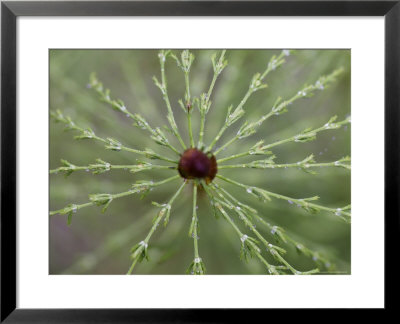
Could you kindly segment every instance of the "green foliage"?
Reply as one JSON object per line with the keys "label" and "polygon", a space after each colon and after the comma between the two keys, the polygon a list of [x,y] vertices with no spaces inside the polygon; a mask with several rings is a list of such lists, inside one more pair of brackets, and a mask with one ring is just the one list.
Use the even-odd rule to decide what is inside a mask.
{"label": "green foliage", "polygon": [[[248,80],[248,84],[243,97],[234,104],[214,106],[210,99],[218,79],[229,66],[225,50],[211,54],[212,78],[208,91],[193,92],[193,76],[199,67],[192,52],[186,49],[179,54],[169,50],[161,50],[158,55],[161,76],[152,78],[159,90],[166,109],[166,119],[170,125],[151,126],[147,118],[138,113],[132,113],[121,99],[112,99],[110,90],[103,85],[94,73],[90,74],[89,88],[93,90],[98,100],[129,119],[133,126],[140,131],[145,131],[148,140],[155,144],[152,148],[136,149],[142,142],[135,140],[135,148],[126,146],[118,139],[96,135],[92,128],[78,126],[74,119],[57,109],[50,112],[53,120],[64,125],[66,130],[76,132],[74,138],[78,140],[86,139],[101,143],[105,149],[116,152],[139,155],[149,160],[137,160],[137,164],[117,164],[97,158],[95,163],[79,166],[62,159],[60,167],[50,170],[51,174],[63,173],[66,177],[81,170],[99,175],[117,170],[128,171],[132,174],[148,171],[151,178],[160,170],[173,170],[176,175],[160,181],[148,180],[137,180],[128,191],[112,194],[108,192],[90,194],[88,202],[81,204],[70,204],[59,210],[51,211],[49,215],[67,215],[68,226],[77,211],[90,206],[99,206],[104,214],[110,207],[111,203],[120,198],[138,193],[143,201],[155,189],[171,182],[179,179],[180,185],[165,203],[152,202],[159,210],[154,217],[150,229],[142,240],[131,248],[131,264],[127,273],[131,274],[138,263],[149,259],[149,249],[156,251],[159,247],[150,241],[161,221],[165,226],[171,223],[172,207],[185,187],[192,187],[191,219],[188,233],[193,242],[193,259],[187,270],[188,274],[206,274],[205,261],[209,253],[204,248],[200,258],[199,231],[202,218],[198,216],[198,202],[208,199],[210,205],[209,214],[224,219],[227,227],[235,233],[235,241],[239,246],[238,257],[251,266],[253,259],[258,261],[267,274],[312,274],[322,272],[334,273],[335,267],[328,254],[310,247],[294,236],[282,225],[273,224],[276,220],[270,219],[264,210],[276,208],[275,200],[287,202],[292,207],[298,207],[319,221],[328,215],[348,224],[351,218],[350,205],[339,208],[317,203],[318,196],[299,198],[261,188],[251,181],[234,180],[218,172],[216,179],[210,183],[200,179],[189,180],[181,178],[177,173],[178,156],[188,147],[195,148],[195,129],[191,119],[199,115],[197,148],[216,156],[229,148],[233,153],[217,159],[219,171],[235,169],[235,176],[241,174],[241,170],[298,169],[310,176],[317,176],[317,170],[336,169],[350,170],[351,158],[347,156],[330,161],[319,162],[315,153],[305,152],[308,145],[326,132],[346,127],[351,121],[349,116],[338,122],[336,115],[319,127],[308,127],[301,131],[289,128],[290,135],[271,142],[258,138],[247,150],[245,144],[232,144],[260,134],[264,121],[289,112],[297,105],[331,86],[346,69],[341,68],[317,78],[311,83],[303,86],[287,99],[278,96],[270,107],[269,112],[254,120],[246,119],[228,139],[224,137],[228,130],[247,114],[256,93],[262,93],[270,88],[266,82],[267,77],[285,64],[292,51],[284,50],[270,58],[264,71],[254,73]],[[172,96],[167,85],[166,70],[169,61],[174,61],[183,75],[185,87],[183,98],[171,101]],[[225,116],[221,126],[206,146],[205,135],[206,116],[213,111],[213,107],[220,109]],[[301,159],[293,159],[286,163],[276,162],[281,155],[279,147],[289,143],[303,145]],[[314,265],[302,270],[292,264],[291,248],[296,250],[300,255],[311,260]],[[177,101],[187,120],[187,138],[181,127],[181,118],[176,119],[174,112],[175,105]],[[258,209],[247,202],[248,196],[264,206],[261,216]],[[253,159],[237,164],[224,164],[224,162],[241,158]],[[227,184],[244,191],[240,192],[222,185]],[[153,164],[151,160],[158,160],[168,165]],[[214,147],[223,138],[225,142],[218,148]],[[162,109],[158,107],[158,114],[163,114]],[[160,153],[157,148],[166,149]],[[254,160],[258,155],[264,158]],[[174,144],[180,145],[178,150]]]}

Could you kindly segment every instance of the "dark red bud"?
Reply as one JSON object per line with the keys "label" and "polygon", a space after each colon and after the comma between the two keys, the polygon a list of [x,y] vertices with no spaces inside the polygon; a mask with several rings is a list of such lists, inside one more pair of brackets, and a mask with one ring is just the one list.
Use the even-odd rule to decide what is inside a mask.
{"label": "dark red bud", "polygon": [[186,179],[195,179],[193,178],[205,179],[207,183],[210,183],[214,178],[217,173],[217,164],[216,159],[214,155],[209,156],[200,150],[194,148],[190,148],[185,151],[182,155],[178,166],[178,170],[181,176]]}

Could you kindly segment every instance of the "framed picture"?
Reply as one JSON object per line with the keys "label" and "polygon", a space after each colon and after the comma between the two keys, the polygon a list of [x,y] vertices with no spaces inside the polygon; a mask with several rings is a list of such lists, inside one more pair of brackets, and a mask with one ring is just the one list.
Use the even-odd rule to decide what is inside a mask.
{"label": "framed picture", "polygon": [[2,140],[1,269],[1,320],[7,322],[170,322],[230,321],[239,312],[264,312],[272,308],[392,308],[394,303],[388,296],[398,280],[394,275],[393,255],[397,255],[394,239],[399,233],[398,175],[399,155],[399,103],[400,5],[398,1],[257,1],[253,2],[231,1],[28,2],[2,1],[2,59],[1,136]]}

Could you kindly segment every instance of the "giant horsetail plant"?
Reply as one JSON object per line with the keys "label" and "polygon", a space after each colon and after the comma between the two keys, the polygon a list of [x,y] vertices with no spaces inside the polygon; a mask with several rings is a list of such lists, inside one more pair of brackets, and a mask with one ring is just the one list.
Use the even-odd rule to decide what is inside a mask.
{"label": "giant horsetail plant", "polygon": [[[199,215],[199,200],[208,201],[208,206],[204,214],[223,219],[231,230],[232,239],[238,248],[238,256],[248,264],[258,262],[262,273],[275,275],[288,274],[304,275],[320,273],[340,273],[335,266],[334,258],[324,249],[320,249],[275,222],[276,218],[269,218],[269,209],[274,210],[273,201],[282,201],[299,216],[309,220],[333,218],[329,221],[350,224],[351,208],[349,201],[336,207],[319,201],[319,196],[303,196],[284,194],[271,188],[267,180],[262,187],[255,185],[250,176],[248,181],[239,179],[242,171],[247,170],[257,172],[267,179],[273,169],[285,172],[305,172],[307,177],[312,177],[319,170],[339,168],[350,170],[350,156],[343,156],[331,161],[318,161],[322,154],[305,153],[301,159],[279,162],[279,149],[312,141],[321,134],[348,127],[350,120],[350,114],[340,119],[329,115],[321,125],[309,125],[302,132],[290,127],[286,131],[289,135],[269,143],[264,139],[254,139],[259,132],[283,114],[295,109],[297,104],[329,87],[339,81],[344,68],[339,67],[292,92],[291,96],[284,99],[279,96],[273,97],[274,104],[268,108],[252,109],[249,99],[268,91],[267,79],[295,55],[297,51],[283,50],[265,60],[265,65],[252,77],[243,72],[240,78],[246,78],[248,87],[239,101],[225,108],[225,115],[219,129],[207,129],[207,120],[214,125],[218,120],[206,118],[213,109],[224,109],[213,104],[213,97],[218,90],[218,80],[228,66],[229,51],[219,49],[211,56],[212,70],[211,79],[203,92],[195,93],[191,84],[195,58],[191,51],[159,50],[158,55],[160,75],[153,77],[153,82],[160,92],[165,107],[159,107],[156,115],[166,115],[168,125],[154,125],[142,115],[128,108],[122,100],[113,97],[110,90],[92,73],[88,87],[95,97],[128,120],[156,144],[153,148],[142,147],[139,139],[132,146],[112,137],[98,135],[98,131],[78,123],[64,112],[52,107],[51,116],[54,121],[63,124],[66,130],[75,132],[75,139],[93,141],[108,150],[132,154],[137,163],[114,164],[99,158],[85,165],[78,165],[62,159],[60,166],[49,171],[51,175],[62,174],[66,176],[84,171],[97,175],[115,171],[146,174],[148,180],[138,180],[125,191],[115,193],[103,192],[91,194],[86,202],[69,204],[61,209],[50,211],[52,219],[58,215],[65,215],[67,224],[71,224],[83,208],[98,206],[104,214],[116,199],[137,195],[144,199],[154,189],[164,187],[171,193],[165,201],[153,203],[153,220],[144,214],[137,226],[148,226],[148,231],[130,250],[130,265],[124,272],[132,275],[143,260],[149,260],[155,233],[161,223],[164,227],[174,221],[174,205],[185,200],[187,204],[185,211],[188,226],[187,231],[193,246],[193,254],[191,259],[186,260],[188,274],[206,274],[208,252],[202,249],[199,233],[202,219]],[[184,86],[179,100],[171,101],[170,87],[180,87],[176,84],[167,83],[166,65],[174,63],[177,72],[181,73]],[[290,249],[296,250],[302,258],[308,259],[308,269],[299,268],[291,262]],[[137,224],[133,222],[117,235],[123,244],[128,244],[131,233]],[[254,114],[263,111],[258,117],[244,119],[250,108]],[[155,181],[152,172],[159,172],[165,175],[162,180]],[[287,177],[281,180],[283,185],[292,186]],[[206,141],[205,135],[213,132],[211,141]],[[181,118],[177,118],[177,111],[185,117],[183,126]],[[217,236],[212,244],[219,245]],[[156,147],[164,147],[162,153]],[[279,216],[285,218],[285,211]]]}

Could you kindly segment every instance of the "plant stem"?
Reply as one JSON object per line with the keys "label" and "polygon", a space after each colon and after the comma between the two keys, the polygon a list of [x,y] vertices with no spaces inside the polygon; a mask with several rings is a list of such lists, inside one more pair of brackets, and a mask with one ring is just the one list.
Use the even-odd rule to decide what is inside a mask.
{"label": "plant stem", "polygon": [[224,124],[217,135],[215,137],[211,143],[207,148],[206,151],[209,152],[210,152],[220,138],[228,127],[227,124]]}
{"label": "plant stem", "polygon": [[218,64],[220,68],[218,68],[214,69],[214,73],[213,78],[208,91],[207,94],[207,99],[208,101],[211,97],[212,92],[216,81],[218,77],[222,71],[223,67],[224,55],[225,57],[226,50],[222,50],[218,63]]}
{"label": "plant stem", "polygon": [[184,69],[185,85],[185,102],[187,114],[188,125],[188,129],[190,140],[190,145],[193,149],[194,143],[192,125],[191,121],[192,107],[191,97],[190,90],[189,74],[189,70]]}
{"label": "plant stem", "polygon": [[303,167],[308,168],[329,167],[338,167],[338,166],[347,168],[348,170],[350,167],[350,165],[340,164],[339,165],[337,160],[332,162],[320,163],[309,163],[305,165],[299,164],[300,163],[280,164],[273,164],[275,163],[267,164],[262,167],[256,167],[251,165],[251,163],[238,164],[230,165],[226,165],[218,166],[218,169],[224,169],[245,168],[267,169],[284,168],[296,168]]}
{"label": "plant stem", "polygon": [[[241,241],[244,235],[243,234],[237,226],[232,220],[226,212],[222,205],[218,203],[217,207],[223,216],[230,224],[234,229],[238,235]],[[254,251],[256,255],[259,259],[267,268],[270,273],[278,274],[277,273],[275,269],[275,266],[270,265],[262,256],[257,250],[255,247]],[[207,187],[207,185],[203,183],[203,187],[205,190],[210,199],[211,199],[212,195]]]}
{"label": "plant stem", "polygon": [[[340,210],[339,215],[338,213],[338,209],[336,208],[331,208],[319,205],[310,202],[306,202],[308,206],[313,207],[333,213],[341,218],[346,221],[348,221],[349,220],[343,217],[344,216],[350,218],[351,214],[345,211]],[[260,189],[262,190],[268,194],[269,196],[284,200],[293,202],[299,204],[304,204],[304,201],[302,199],[298,199],[286,196],[265,190],[266,189]],[[227,182],[243,188],[247,190],[247,189],[251,188],[255,188],[259,189],[259,188],[252,186],[248,186],[225,177],[221,175],[217,174],[217,177]]]}
{"label": "plant stem", "polygon": [[189,75],[189,71],[185,71],[184,73],[185,79],[185,85],[186,91],[185,96],[186,104],[191,104],[191,99],[190,88]]}
{"label": "plant stem", "polygon": [[192,114],[189,110],[187,113],[188,127],[190,140],[190,144],[191,148],[194,148],[195,144],[194,146],[193,132],[192,128],[191,117]]}
{"label": "plant stem", "polygon": [[[255,122],[253,122],[247,127],[252,131],[244,135],[238,134],[234,137],[227,143],[214,153],[216,155],[222,150],[236,141],[237,140],[249,136],[257,131],[257,129],[261,126],[263,122],[275,114],[279,115],[281,113],[286,111],[286,107],[290,105],[299,98],[303,98],[313,94],[313,91],[317,89],[323,89],[326,84],[335,80],[335,77],[343,71],[340,69],[332,72],[330,75],[321,77],[317,82],[313,85],[306,86],[299,91],[290,99],[278,105],[281,99],[282,98],[278,98],[278,99],[269,113],[265,115],[260,118]],[[261,78],[261,80],[272,70],[269,64],[267,69]],[[281,53],[277,60],[282,59],[284,53]]]}
{"label": "plant stem", "polygon": [[[50,174],[56,174],[60,172],[77,171],[88,171],[92,169],[97,169],[105,166],[102,164],[90,164],[92,165],[82,166],[78,166],[74,165],[74,167],[59,167],[55,169],[50,170]],[[110,163],[109,168],[110,170],[115,169],[123,169],[130,170],[133,168],[138,167],[138,165],[111,165]],[[175,170],[178,168],[174,167],[157,165],[153,165],[149,168],[145,170],[160,169],[160,170],[164,169],[166,170],[168,169],[172,170],[171,169]]]}
{"label": "plant stem", "polygon": [[[214,147],[216,143],[221,137],[225,131],[230,125],[229,125],[225,123],[222,127],[217,135],[212,142],[208,147],[206,151],[211,151],[213,147]],[[239,104],[235,109],[235,111],[239,111],[244,105],[248,99],[254,91],[250,86],[244,97]],[[217,150],[220,151],[220,150],[221,149]]]}
{"label": "plant stem", "polygon": [[[339,122],[333,123],[334,126],[329,126],[328,123],[320,127],[313,130],[306,131],[305,135],[315,136],[320,132],[326,130],[335,129],[339,128],[344,125],[350,123],[350,119],[348,118],[344,120]],[[286,143],[293,142],[302,142],[299,138],[300,136],[304,134],[299,134],[283,140],[277,141],[273,143],[265,145],[260,148],[261,151],[265,151],[273,147],[281,145]],[[241,153],[230,156],[217,160],[218,163],[221,163],[230,160],[251,155],[252,155],[251,151],[248,151]]]}
{"label": "plant stem", "polygon": [[[299,250],[304,254],[312,258],[314,262],[319,261],[323,263],[324,267],[328,268],[331,264],[331,262],[327,259],[322,256],[321,256],[319,252],[316,252],[308,248],[302,244],[298,242],[286,233],[286,231],[282,231],[279,228],[280,232],[279,235],[283,237],[283,239],[281,238],[284,242],[287,241],[291,244],[298,250]],[[277,229],[277,226],[273,226],[267,222],[261,217],[258,215],[256,215],[259,221],[268,228],[271,232],[272,233],[276,233]]]}
{"label": "plant stem", "polygon": [[161,181],[157,182],[154,183],[153,186],[157,186],[160,185],[165,184],[172,181],[180,178],[180,176],[179,175],[175,175],[175,176],[170,177]]}
{"label": "plant stem", "polygon": [[215,156],[220,152],[223,150],[224,150],[230,145],[238,139],[236,136],[234,137],[222,146],[217,150],[216,150],[214,154]]}
{"label": "plant stem", "polygon": [[[145,239],[143,242],[147,245],[151,237],[155,231],[165,214],[165,212],[159,212],[159,213],[156,219],[154,220],[153,225],[150,230]],[[169,206],[166,208],[170,209],[174,201],[180,193],[187,181],[183,181],[183,182],[179,188],[169,201],[167,204]],[[132,264],[127,273],[128,275],[131,274],[139,258],[135,258]]]}
{"label": "plant stem", "polygon": [[[130,190],[125,192],[114,194],[106,194],[104,195],[108,195],[109,199],[112,200],[123,197],[127,196],[140,192],[140,191],[133,189]],[[165,184],[172,181],[177,179],[181,177],[178,175],[174,175],[176,176],[170,177],[161,181],[152,183],[150,187],[156,187],[160,185]],[[78,205],[74,205],[74,211],[79,210],[79,209],[91,206],[96,205],[96,201],[92,201],[82,204]],[[50,216],[52,216],[58,214],[65,214],[71,211],[66,209],[70,209],[73,207],[65,207],[62,209],[54,211],[50,211]]]}
{"label": "plant stem", "polygon": [[[243,234],[237,226],[232,220],[226,212],[221,205],[217,205],[219,206],[216,206],[220,211],[224,217],[231,225],[240,237],[244,236],[243,235]],[[209,197],[212,197],[212,195],[207,185],[203,183],[203,185],[202,185]]]}
{"label": "plant stem", "polygon": [[[151,237],[158,226],[158,225],[164,216],[164,214],[160,213],[154,222],[154,223],[150,231],[146,237],[144,241],[144,242],[148,243]],[[172,198],[171,198],[167,204],[170,206],[171,206],[174,201],[180,193],[186,183],[186,181],[183,181],[183,182]]]}
{"label": "plant stem", "polygon": [[[134,149],[129,148],[122,145],[121,144],[120,149],[125,151],[134,153],[146,156],[148,154],[144,151],[142,151]],[[180,161],[170,159],[170,158],[165,157],[161,155],[158,155],[158,159],[166,161],[171,163],[178,164],[179,162]]]}
{"label": "plant stem", "polygon": [[131,275],[134,268],[138,260],[138,258],[135,258],[127,273],[125,274],[130,275]]}
{"label": "plant stem", "polygon": [[200,118],[200,124],[199,137],[198,144],[197,146],[199,150],[203,145],[204,131],[205,122],[205,118],[206,114],[201,114]]}
{"label": "plant stem", "polygon": [[[118,142],[116,145],[114,140],[110,138],[105,139],[98,136],[90,129],[85,129],[77,125],[68,117],[64,117],[60,111],[55,112],[57,113],[52,112],[51,116],[57,121],[66,124],[67,129],[79,131],[82,134],[76,138],[81,139],[93,139],[106,144],[106,148],[116,151],[125,151],[145,156],[147,155],[146,151],[143,151],[127,147]],[[177,164],[178,161],[170,159],[161,155],[158,155],[158,159]],[[81,137],[84,135],[86,137]]]}
{"label": "plant stem", "polygon": [[[214,74],[210,85],[207,94],[206,105],[209,103],[215,84],[218,77],[221,73],[223,68],[224,56],[226,52],[226,50],[222,50],[218,63],[218,68],[214,67]],[[204,131],[205,121],[205,117],[206,113],[201,115],[200,126],[200,131],[199,135],[198,148],[200,148],[203,144]]]}
{"label": "plant stem", "polygon": [[[245,213],[238,209],[234,206],[233,210],[238,214],[240,219],[245,223],[264,245],[272,256],[278,258],[280,262],[284,264],[292,273],[297,274],[305,274],[297,270],[292,266],[281,256],[279,252],[286,253],[285,250],[272,244],[265,239],[257,229],[256,231],[255,225],[246,217]],[[235,198],[227,193],[225,189],[219,188],[214,184],[213,190],[229,205],[232,205],[232,201],[237,204],[239,202]],[[307,274],[318,272],[318,269],[313,269],[305,273]],[[222,192],[222,191],[229,195],[231,202]]]}
{"label": "plant stem", "polygon": [[[143,117],[138,114],[132,114],[123,103],[121,100],[110,99],[109,90],[105,90],[102,85],[98,80],[94,78],[91,83],[92,87],[99,95],[101,100],[110,105],[114,109],[119,111],[136,122],[133,125],[140,129],[144,129],[151,133],[153,136],[157,136],[157,133],[149,124]],[[168,142],[164,144],[177,154],[180,155],[180,152],[173,146]],[[101,85],[100,87],[97,85]]]}
{"label": "plant stem", "polygon": [[[237,214],[238,214],[245,224],[245,225],[249,227],[264,244],[268,248],[272,247],[272,243],[270,246],[270,242],[269,242],[256,230],[254,225],[244,214],[241,210],[236,208],[238,206],[233,206],[235,207],[234,209]],[[215,185],[214,184],[213,189],[224,201],[230,205],[232,205],[232,201],[236,203],[236,205],[239,201],[235,199],[231,199],[233,198],[230,194],[231,202],[222,192],[222,188],[219,188]],[[227,193],[225,190],[223,192]]]}
{"label": "plant stem", "polygon": [[167,83],[165,73],[165,61],[166,55],[163,53],[160,59],[161,72],[162,86],[164,90],[163,93],[163,97],[166,104],[168,111],[169,117],[168,119],[172,128],[172,130],[174,134],[177,138],[184,150],[185,148],[186,150],[186,146],[180,135],[175,121],[174,116],[169,99],[168,93],[167,90]]}
{"label": "plant stem", "polygon": [[[218,164],[226,161],[242,157],[250,155],[249,151],[237,154],[232,155],[221,159],[217,160]],[[219,166],[218,166],[219,168],[221,167]]]}
{"label": "plant stem", "polygon": [[198,224],[197,213],[196,208],[197,210],[197,184],[194,180],[193,185],[193,199],[192,216],[194,219],[195,225],[194,223],[193,231],[194,251],[194,257],[197,258],[199,257],[198,246],[198,241],[197,230]]}
{"label": "plant stem", "polygon": [[[266,69],[263,73],[259,78],[259,82],[261,83],[269,73],[273,70],[274,70],[285,62],[283,58],[284,54],[283,50],[280,55],[276,58],[275,57],[271,58],[271,59]],[[235,109],[234,111],[240,111],[243,107],[249,98],[252,94],[253,93],[259,89],[253,85],[253,81],[252,81],[247,92],[239,104]],[[220,138],[227,128],[226,125],[224,125],[218,135],[209,146],[206,151],[211,151],[213,147],[218,140]],[[224,145],[213,154],[215,155],[221,151],[221,150],[237,140],[237,138],[233,138],[229,143]]]}

